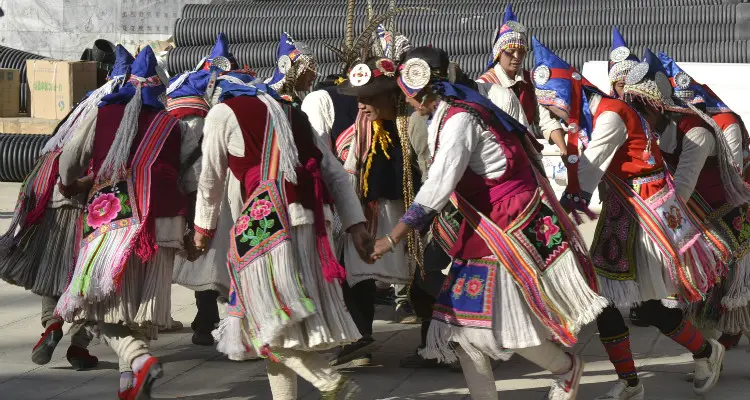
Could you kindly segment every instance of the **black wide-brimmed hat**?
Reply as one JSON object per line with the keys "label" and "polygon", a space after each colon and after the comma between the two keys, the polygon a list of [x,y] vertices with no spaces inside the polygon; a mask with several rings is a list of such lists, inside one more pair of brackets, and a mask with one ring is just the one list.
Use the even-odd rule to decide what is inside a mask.
{"label": "black wide-brimmed hat", "polygon": [[389,58],[373,57],[368,59],[366,63],[357,64],[349,71],[347,80],[341,84],[338,88],[339,93],[350,96],[371,96],[390,91],[397,90],[398,86],[396,80],[396,63]]}

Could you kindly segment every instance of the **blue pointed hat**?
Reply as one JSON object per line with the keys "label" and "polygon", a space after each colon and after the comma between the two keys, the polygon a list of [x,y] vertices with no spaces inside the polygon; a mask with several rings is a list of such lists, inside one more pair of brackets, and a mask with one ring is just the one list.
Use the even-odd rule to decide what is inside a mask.
{"label": "blue pointed hat", "polygon": [[238,68],[238,64],[236,58],[229,52],[229,41],[226,35],[222,31],[217,37],[216,42],[210,54],[203,65],[203,69],[207,70],[210,69],[213,64],[215,59],[219,58],[228,60],[230,65],[221,65],[219,69],[226,70],[233,70]]}
{"label": "blue pointed hat", "polygon": [[511,48],[519,48],[528,49],[527,28],[519,22],[517,17],[512,9],[512,4],[508,4],[505,11],[503,23],[501,27],[497,30],[493,44],[492,57],[488,63],[487,67],[491,68],[493,64],[497,61],[504,50]]}
{"label": "blue pointed hat", "polygon": [[675,61],[665,53],[660,51],[658,57],[664,68],[674,90],[674,95],[680,99],[695,105],[701,104],[705,104],[703,89],[692,77],[679,67]]}
{"label": "blue pointed hat", "polygon": [[277,61],[273,77],[265,84],[277,86],[284,79],[294,63],[302,55],[302,51],[297,46],[294,40],[285,31],[281,37],[277,51]]}
{"label": "blue pointed hat", "polygon": [[121,45],[117,44],[115,51],[116,59],[112,69],[109,75],[109,79],[120,77],[125,77],[130,71],[131,66],[134,61],[134,59],[130,52]]}
{"label": "blue pointed hat", "polygon": [[105,96],[100,103],[100,107],[110,104],[126,104],[136,95],[136,85],[141,87],[142,104],[158,109],[163,109],[165,106],[165,94],[166,88],[157,74],[157,61],[151,47],[147,46],[142,49],[133,62],[129,79],[118,92]]}
{"label": "blue pointed hat", "polygon": [[609,75],[610,85],[620,81],[624,81],[627,74],[639,61],[637,57],[632,53],[616,25],[613,29],[612,46],[609,58]]}
{"label": "blue pointed hat", "polygon": [[666,69],[660,60],[650,49],[646,48],[641,62],[630,70],[625,81],[624,92],[625,98],[638,98],[656,107],[674,111],[685,111],[685,107],[680,106],[675,103],[673,97],[673,88]]}
{"label": "blue pointed hat", "polygon": [[585,132],[586,137],[590,138],[593,126],[593,117],[590,110],[586,93],[591,92],[596,93],[605,97],[609,97],[593,85],[574,68],[541,43],[537,38],[532,37],[535,65],[533,77],[537,98],[540,104],[547,107],[554,107],[567,116],[567,123],[570,129]]}

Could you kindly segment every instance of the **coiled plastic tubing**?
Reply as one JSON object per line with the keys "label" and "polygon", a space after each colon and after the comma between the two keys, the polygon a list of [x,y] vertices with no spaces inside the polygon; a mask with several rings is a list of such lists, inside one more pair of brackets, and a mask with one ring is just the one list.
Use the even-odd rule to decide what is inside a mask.
{"label": "coiled plastic tubing", "polygon": [[0,134],[0,181],[5,182],[22,182],[25,178],[32,170],[39,155],[45,144],[52,137],[48,135],[18,134]]}

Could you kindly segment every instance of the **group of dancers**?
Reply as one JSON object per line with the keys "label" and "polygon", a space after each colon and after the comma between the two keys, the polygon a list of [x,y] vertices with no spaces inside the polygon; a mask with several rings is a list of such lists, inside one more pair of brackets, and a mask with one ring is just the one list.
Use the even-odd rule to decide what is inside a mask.
{"label": "group of dancers", "polygon": [[[68,322],[72,342],[65,355],[75,370],[95,367],[98,359],[86,350],[95,335],[112,348],[120,360],[119,399],[146,399],[163,370],[148,343],[174,323],[169,314],[172,282],[194,289],[199,312],[192,326],[194,343],[213,345],[234,360],[265,358],[273,399],[297,399],[297,375],[310,382],[326,400],[357,398],[358,385],[334,367],[346,363],[368,364],[377,345],[372,335],[377,281],[407,286],[412,309],[421,322],[421,344],[401,365],[419,367],[453,366],[463,371],[472,399],[498,399],[491,360],[507,360],[514,352],[556,375],[548,397],[554,400],[575,399],[585,362],[571,350],[581,329],[593,320],[619,379],[600,400],[644,399],[631,350],[628,327],[617,307],[632,307],[640,323],[650,325],[694,354],[694,393],[704,395],[717,384],[725,354],[750,327],[750,260],[750,187],[744,182],[750,138],[741,120],[710,88],[695,81],[666,54],[647,51],[639,61],[615,28],[609,66],[609,91],[602,91],[527,32],[509,7],[497,32],[487,72],[474,82],[439,47],[412,47],[407,38],[381,25],[388,16],[374,16],[357,36],[350,25],[338,54],[345,68],[315,86],[317,61],[310,48],[285,33],[280,40],[274,76],[264,81],[230,55],[227,37],[221,33],[213,50],[194,70],[168,78],[148,46],[133,57],[121,46],[107,84],[88,95],[59,125],[21,189],[10,229],[0,240],[0,278],[41,295],[43,333],[31,354],[35,364],[48,364]],[[568,186],[559,200],[544,174],[538,137],[558,146],[568,173]],[[597,187],[603,201],[593,245],[589,249],[577,228]],[[719,340],[702,335],[699,326],[723,332]],[[534,69],[523,70],[524,59],[533,48]],[[226,304],[228,316],[219,322],[217,299]],[[339,349],[332,362],[319,351]]]}

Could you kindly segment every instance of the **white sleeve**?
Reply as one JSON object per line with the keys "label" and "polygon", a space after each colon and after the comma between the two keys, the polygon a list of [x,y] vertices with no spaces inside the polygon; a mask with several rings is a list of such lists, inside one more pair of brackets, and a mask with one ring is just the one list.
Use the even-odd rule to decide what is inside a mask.
{"label": "white sleeve", "polygon": [[618,148],[624,144],[627,138],[627,127],[619,115],[615,112],[605,111],[598,117],[591,136],[592,138],[587,148],[583,153],[579,161],[578,172],[579,182],[582,190],[588,193],[593,193],[609,166]]}
{"label": "white sleeve", "polygon": [[318,140],[316,144],[323,156],[321,164],[321,169],[322,177],[334,201],[335,206],[344,230],[356,224],[361,223],[366,221],[361,204],[351,181],[350,176],[344,169],[342,164],[334,156],[330,147],[326,147],[323,142]]}
{"label": "white sleeve", "polygon": [[742,133],[741,128],[739,124],[732,124],[724,130],[724,134],[729,147],[730,152],[732,157],[734,161],[740,168],[740,170],[743,170],[743,160],[744,158],[742,144]]}
{"label": "white sleeve", "polygon": [[308,94],[303,101],[301,105],[301,109],[307,116],[318,139],[323,140],[323,143],[327,145],[329,149],[333,148],[331,142],[331,131],[335,115],[334,106],[331,98],[327,91],[323,90],[318,90]]}
{"label": "white sleeve", "polygon": [[79,179],[89,165],[93,150],[94,139],[96,135],[96,129],[98,113],[98,107],[86,114],[69,142],[63,147],[62,152],[59,158],[59,174],[63,185],[68,186],[72,184]]}
{"label": "white sleeve", "polygon": [[184,170],[181,179],[183,187],[186,193],[196,192],[201,168],[201,157],[196,158],[190,165],[186,165],[191,156],[200,145],[203,132],[204,118],[195,116],[191,116],[180,120],[181,138],[182,136],[180,155],[180,168]]}
{"label": "white sleeve", "polygon": [[715,155],[715,139],[712,134],[707,129],[700,127],[692,129],[686,133],[683,139],[682,152],[681,152],[674,176],[674,182],[677,193],[684,200],[688,200],[694,191],[698,178],[708,156]]}
{"label": "white sleeve", "polygon": [[[230,152],[235,155],[236,150],[232,151],[234,147],[231,142],[242,140],[242,133],[236,118],[231,108],[224,104],[218,104],[212,107],[205,119],[202,147],[202,154],[201,173],[198,182],[195,221],[195,225],[208,230],[212,230],[216,228],[225,187],[228,164],[228,157]],[[236,154],[238,157],[245,154]]]}
{"label": "white sleeve", "polygon": [[472,155],[483,132],[483,128],[467,113],[460,113],[448,119],[439,133],[439,146],[434,155],[433,162],[428,172],[428,177],[421,187],[415,198],[414,202],[433,210],[442,210],[448,202],[451,195],[467,168]]}
{"label": "white sleeve", "polygon": [[552,117],[550,111],[546,108],[540,104],[538,104],[539,126],[542,133],[545,139],[549,141],[552,132],[559,129],[562,129],[562,126],[558,120]]}

